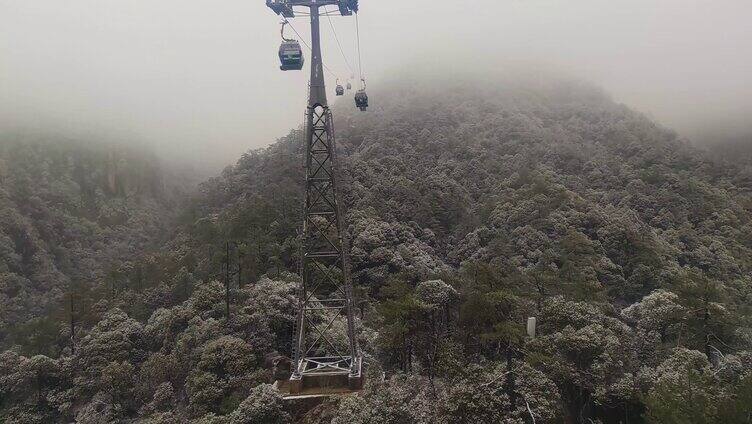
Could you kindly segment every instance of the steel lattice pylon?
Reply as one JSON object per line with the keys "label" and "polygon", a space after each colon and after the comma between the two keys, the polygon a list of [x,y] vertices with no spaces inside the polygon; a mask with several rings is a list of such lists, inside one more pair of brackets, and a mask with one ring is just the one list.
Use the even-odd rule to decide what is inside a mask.
{"label": "steel lattice pylon", "polygon": [[[296,337],[294,341],[293,378],[299,378],[307,374],[338,373],[346,372],[350,375],[359,375],[360,367],[354,335],[352,303],[352,290],[344,225],[337,193],[335,141],[332,129],[331,111],[325,106],[317,105],[308,109],[306,138],[307,143],[305,213],[303,234],[302,281],[300,288]],[[346,344],[332,337],[332,328],[343,319],[347,336]]]}
{"label": "steel lattice pylon", "polygon": [[357,11],[357,0],[267,0],[267,4],[277,13],[287,17],[294,17],[293,6],[303,6],[310,9],[312,40],[311,74],[305,133],[305,190],[303,236],[301,252],[301,281],[298,294],[298,309],[293,344],[290,393],[299,393],[305,388],[343,386],[358,390],[362,385],[361,359],[355,339],[352,292],[349,263],[348,244],[345,232],[344,218],[337,190],[338,175],[333,120],[327,101],[320,42],[319,7],[335,5],[349,13]]}

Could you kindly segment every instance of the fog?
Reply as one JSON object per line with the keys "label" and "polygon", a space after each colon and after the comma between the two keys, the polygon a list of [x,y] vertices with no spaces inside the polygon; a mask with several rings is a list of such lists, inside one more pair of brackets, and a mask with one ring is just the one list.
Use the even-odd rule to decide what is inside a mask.
{"label": "fog", "polygon": [[[279,72],[277,55],[280,21],[260,0],[0,0],[0,126],[7,128],[94,134],[137,140],[151,144],[163,156],[216,167],[232,162],[241,152],[268,144],[302,121],[308,72]],[[361,0],[360,22],[363,65],[370,89],[400,79],[403,73],[460,75],[469,70],[491,76],[511,68],[558,73],[593,82],[612,94],[615,100],[636,108],[698,143],[748,134],[752,105],[752,2],[745,0],[484,0],[471,1],[427,0]],[[334,39],[329,21],[323,18],[324,56],[332,72],[346,79],[350,73]],[[343,17],[331,17],[351,67],[355,67],[354,19]],[[307,17],[293,19],[293,26],[308,40]]]}

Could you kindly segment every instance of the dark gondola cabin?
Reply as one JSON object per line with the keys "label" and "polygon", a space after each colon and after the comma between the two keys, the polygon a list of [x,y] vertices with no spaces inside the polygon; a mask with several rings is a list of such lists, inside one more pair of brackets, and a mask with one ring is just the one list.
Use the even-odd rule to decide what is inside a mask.
{"label": "dark gondola cabin", "polygon": [[336,96],[343,96],[345,91],[343,86],[339,84],[336,86],[335,93],[336,91]]}
{"label": "dark gondola cabin", "polygon": [[304,63],[304,59],[301,47],[298,41],[292,40],[283,41],[279,50],[279,56],[281,64],[280,68],[282,71],[297,70],[302,70]]}
{"label": "dark gondola cabin", "polygon": [[365,90],[359,90],[355,95],[355,99],[356,107],[357,107],[362,111],[366,111],[368,106],[368,97]]}
{"label": "dark gondola cabin", "polygon": [[346,86],[346,87],[348,91],[352,90],[352,85],[349,81]]}

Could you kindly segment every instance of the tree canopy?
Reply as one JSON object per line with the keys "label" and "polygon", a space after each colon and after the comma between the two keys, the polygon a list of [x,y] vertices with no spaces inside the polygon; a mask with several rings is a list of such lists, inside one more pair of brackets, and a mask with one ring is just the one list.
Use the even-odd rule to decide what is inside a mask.
{"label": "tree canopy", "polygon": [[[365,115],[336,104],[334,111],[343,176],[341,184],[357,299],[357,338],[366,360],[367,386],[361,393],[306,407],[284,402],[270,383],[284,375],[295,315],[302,186],[300,129],[266,148],[252,151],[189,194],[149,154],[127,149],[67,142],[3,139],[0,162],[0,344],[0,419],[8,422],[383,423],[677,423],[749,422],[752,415],[752,203],[748,159],[699,151],[673,133],[589,86],[569,81],[526,83],[504,80],[492,84],[448,83],[439,91],[431,83],[397,84],[376,94],[378,105]],[[537,317],[537,337],[526,336],[527,317]]]}

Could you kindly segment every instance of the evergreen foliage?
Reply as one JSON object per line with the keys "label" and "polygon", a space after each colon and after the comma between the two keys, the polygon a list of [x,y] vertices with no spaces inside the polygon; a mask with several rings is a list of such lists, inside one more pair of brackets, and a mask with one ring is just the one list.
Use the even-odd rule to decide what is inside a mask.
{"label": "evergreen foliage", "polygon": [[[324,402],[312,410],[293,410],[268,383],[284,374],[293,329],[299,246],[302,134],[295,130],[268,148],[249,152],[180,203],[149,155],[68,143],[8,142],[0,149],[0,339],[7,350],[0,354],[0,419],[9,422],[269,423],[312,422],[338,423],[744,423],[752,420],[752,202],[748,162],[695,150],[672,133],[592,88],[572,82],[524,83],[505,81],[489,87],[456,82],[437,92],[430,83],[393,87],[376,95],[379,105],[366,115],[335,107],[339,153],[357,300],[357,335],[366,360],[367,386],[360,394]],[[225,282],[228,242],[232,242],[230,268],[242,271]],[[525,321],[537,317],[537,338],[526,337]]]}

